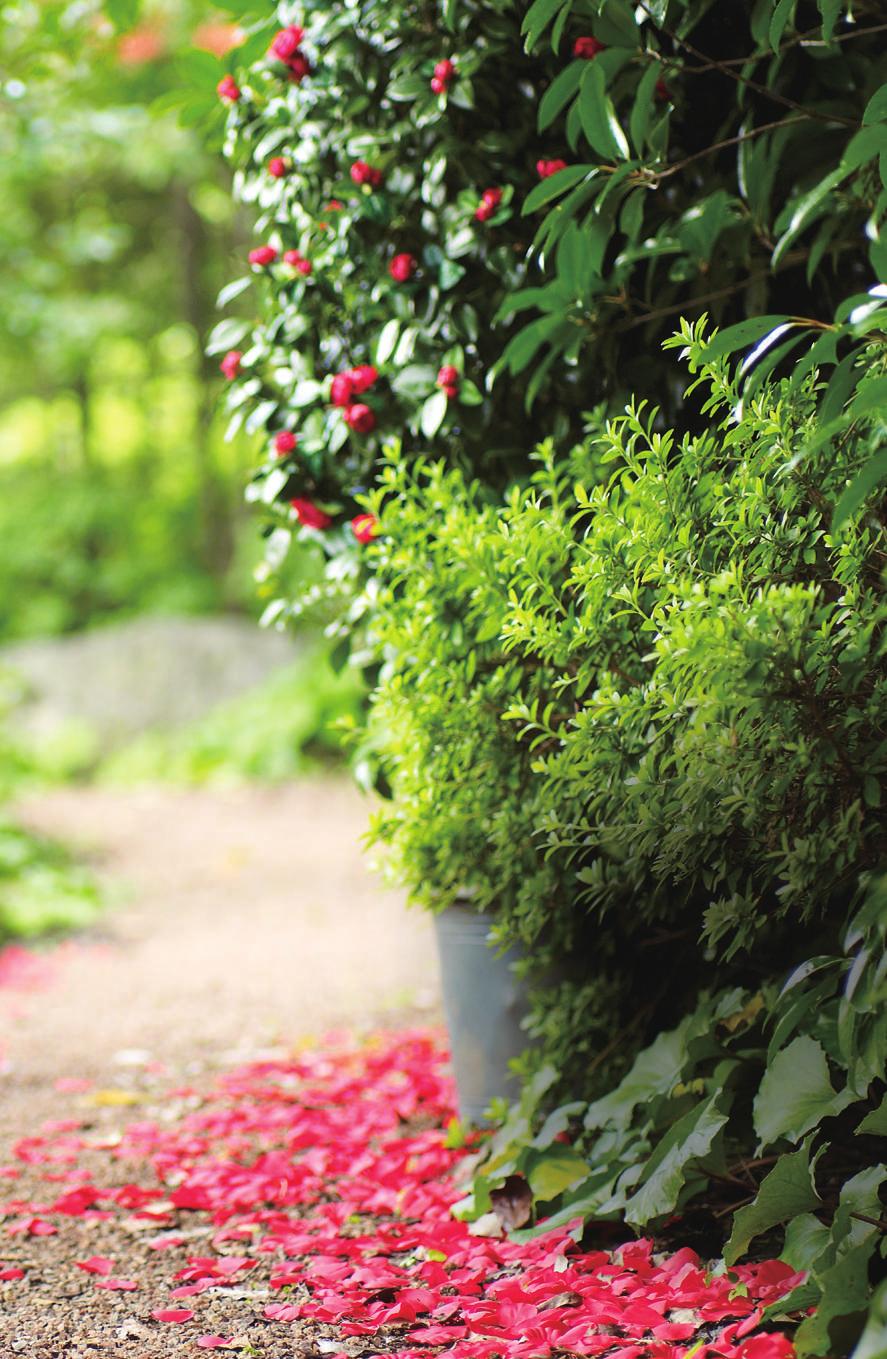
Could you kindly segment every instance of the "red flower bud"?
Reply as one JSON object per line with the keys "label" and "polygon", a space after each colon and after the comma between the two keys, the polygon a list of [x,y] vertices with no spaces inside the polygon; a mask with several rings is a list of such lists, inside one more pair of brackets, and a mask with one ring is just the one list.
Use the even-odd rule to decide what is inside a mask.
{"label": "red flower bud", "polygon": [[284,253],[283,259],[285,263],[301,274],[307,276],[313,272],[313,266],[309,260],[302,255],[300,251],[296,250],[289,250]]}
{"label": "red flower bud", "polygon": [[219,81],[216,88],[219,96],[224,102],[231,103],[237,102],[241,97],[242,91],[232,76],[228,74]]}
{"label": "red flower bud", "polygon": [[248,260],[251,265],[262,267],[268,266],[276,261],[278,256],[276,248],[270,245],[264,245],[249,252]]}
{"label": "red flower bud", "polygon": [[330,392],[330,401],[335,406],[344,408],[350,404],[354,393],[353,381],[350,373],[340,373],[333,377]]}
{"label": "red flower bud", "polygon": [[358,160],[351,165],[350,174],[352,181],[358,186],[367,185],[375,189],[381,185],[383,176],[381,170],[368,164],[366,161]]}
{"label": "red flower bud", "polygon": [[297,84],[301,82],[305,77],[311,73],[311,67],[310,63],[303,53],[297,53],[286,63],[289,71],[289,78],[291,82]]}
{"label": "red flower bud", "polygon": [[485,222],[490,219],[498,209],[502,200],[502,190],[496,186],[484,190],[481,196],[481,200],[474,214],[477,221]]}
{"label": "red flower bud", "polygon": [[605,45],[592,35],[578,37],[574,43],[573,51],[574,57],[588,60],[592,59],[602,51],[605,50]]}
{"label": "red flower bud", "polygon": [[344,205],[340,201],[333,199],[328,202],[326,206],[326,211],[341,211],[344,209]]}
{"label": "red flower bud", "polygon": [[540,179],[545,179],[568,167],[566,161],[559,159],[540,159],[535,166]]}
{"label": "red flower bud", "polygon": [[295,450],[298,441],[296,435],[290,431],[285,430],[277,433],[274,439],[274,444],[275,450],[278,456],[282,457],[287,455]]}
{"label": "red flower bud", "polygon": [[357,541],[366,545],[379,535],[380,527],[376,516],[370,513],[362,513],[351,520],[351,528]]}
{"label": "red flower bud", "polygon": [[452,80],[457,72],[454,63],[449,59],[443,59],[436,64],[434,68],[434,76],[439,79],[448,82]]}
{"label": "red flower bud", "polygon": [[417,262],[414,256],[408,253],[401,253],[394,256],[388,267],[389,274],[395,282],[401,283],[408,282],[417,267]]}
{"label": "red flower bud", "polygon": [[442,388],[446,388],[450,386],[458,386],[460,379],[460,375],[458,369],[452,365],[444,365],[439,370],[436,381],[438,386]]}
{"label": "red flower bud", "polygon": [[443,94],[447,92],[448,88],[448,83],[440,77],[434,76],[430,81],[430,89],[436,94]]}
{"label": "red flower bud", "polygon": [[291,25],[279,31],[271,43],[270,54],[283,63],[288,63],[293,56],[297,53],[304,36],[304,30],[296,25]]}
{"label": "red flower bud", "polygon": [[369,433],[376,427],[376,417],[370,407],[362,403],[356,403],[346,408],[345,413],[345,420],[349,427],[356,432],[363,434]]}
{"label": "red flower bud", "polygon": [[452,384],[445,384],[442,389],[448,400],[454,400],[458,398],[460,390],[459,386],[456,382]]}
{"label": "red flower bud", "polygon": [[672,94],[664,79],[660,78],[656,81],[654,92],[656,100],[662,102],[668,101],[672,99]]}
{"label": "red flower bud", "polygon": [[220,369],[226,378],[230,381],[237,377],[241,370],[241,362],[243,355],[241,351],[233,350],[225,354],[220,364]]}
{"label": "red flower bud", "polygon": [[332,518],[311,501],[303,498],[294,498],[289,502],[295,512],[297,520],[301,525],[319,530],[326,529],[332,522]]}
{"label": "red flower bud", "polygon": [[362,394],[369,390],[376,382],[379,376],[377,368],[371,365],[364,365],[353,368],[348,375],[351,381],[354,393]]}
{"label": "red flower bud", "polygon": [[269,161],[267,166],[268,172],[273,178],[278,179],[282,178],[286,176],[289,168],[286,160],[280,157],[274,157]]}

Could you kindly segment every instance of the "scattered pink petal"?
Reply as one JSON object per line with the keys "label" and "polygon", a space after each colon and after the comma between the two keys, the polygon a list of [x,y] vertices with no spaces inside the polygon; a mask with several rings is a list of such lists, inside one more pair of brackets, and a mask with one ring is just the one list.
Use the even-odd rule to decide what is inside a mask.
{"label": "scattered pink petal", "polygon": [[195,1314],[193,1311],[186,1309],[162,1309],[153,1311],[151,1314],[154,1319],[160,1322],[174,1324],[181,1324],[191,1320]]}
{"label": "scattered pink petal", "polygon": [[93,1088],[93,1082],[87,1079],[72,1077],[60,1077],[54,1083],[54,1089],[60,1093],[85,1093],[89,1091]]}
{"label": "scattered pink petal", "polygon": [[95,1284],[95,1288],[110,1291],[134,1291],[138,1290],[139,1286],[138,1282],[134,1280],[115,1277],[109,1277],[104,1279],[98,1279]]}
{"label": "scattered pink petal", "polygon": [[110,1257],[93,1256],[88,1259],[81,1261],[73,1261],[76,1267],[86,1272],[105,1276],[109,1276],[113,1269],[113,1261]]}
{"label": "scattered pink petal", "polygon": [[198,1337],[196,1341],[197,1346],[204,1349],[219,1349],[227,1347],[231,1342],[231,1338],[208,1334]]}
{"label": "scattered pink petal", "polygon": [[8,1282],[20,1280],[25,1278],[25,1271],[17,1267],[0,1268],[0,1282]]}

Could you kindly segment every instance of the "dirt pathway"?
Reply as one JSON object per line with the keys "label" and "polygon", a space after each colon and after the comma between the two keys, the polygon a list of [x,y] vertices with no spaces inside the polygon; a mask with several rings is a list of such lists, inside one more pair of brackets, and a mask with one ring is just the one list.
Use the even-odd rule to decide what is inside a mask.
{"label": "dirt pathway", "polygon": [[429,921],[419,912],[406,910],[399,894],[383,890],[360,847],[367,820],[367,805],[344,780],[323,778],[281,788],[245,787],[222,790],[62,790],[21,806],[18,813],[28,826],[60,837],[84,852],[116,901],[93,938],[61,955],[50,987],[26,997],[0,992],[0,1037],[6,1069],[0,1077],[0,1161],[4,1134],[29,1125],[53,1080],[70,1075],[114,1084],[120,1071],[154,1061],[173,1067],[211,1059],[235,1060],[280,1042],[320,1035],[332,1025],[364,1026],[402,1011],[433,1017],[438,983]]}

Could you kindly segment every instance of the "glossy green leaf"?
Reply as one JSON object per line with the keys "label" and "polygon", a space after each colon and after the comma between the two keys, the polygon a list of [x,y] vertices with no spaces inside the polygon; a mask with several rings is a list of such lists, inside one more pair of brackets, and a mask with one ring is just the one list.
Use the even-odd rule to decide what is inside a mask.
{"label": "glossy green leaf", "polygon": [[750,1244],[757,1236],[802,1214],[810,1212],[820,1206],[820,1200],[815,1188],[808,1141],[795,1152],[783,1154],[764,1178],[752,1203],[739,1209],[734,1216],[731,1235],[724,1249],[724,1258],[728,1265],[736,1263],[747,1251]]}

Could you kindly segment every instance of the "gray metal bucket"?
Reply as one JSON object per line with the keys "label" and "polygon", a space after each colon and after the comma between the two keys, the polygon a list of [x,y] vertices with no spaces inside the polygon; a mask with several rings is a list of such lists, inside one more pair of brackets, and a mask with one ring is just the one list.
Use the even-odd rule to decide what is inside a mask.
{"label": "gray metal bucket", "polygon": [[461,1119],[478,1124],[491,1100],[497,1097],[515,1098],[519,1092],[519,1081],[508,1069],[508,1063],[527,1048],[529,1041],[520,1024],[529,1011],[525,985],[515,976],[511,965],[522,955],[512,948],[500,956],[488,945],[489,918],[459,901],[435,916],[445,1012],[450,1034],[453,1065]]}

